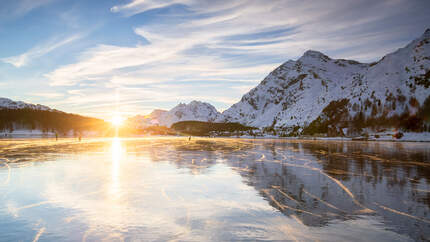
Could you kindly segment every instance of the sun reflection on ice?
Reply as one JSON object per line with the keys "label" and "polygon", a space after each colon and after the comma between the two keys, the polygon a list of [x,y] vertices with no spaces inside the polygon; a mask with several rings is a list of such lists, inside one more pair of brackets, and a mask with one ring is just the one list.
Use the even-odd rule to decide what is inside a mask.
{"label": "sun reflection on ice", "polygon": [[112,157],[111,172],[111,183],[112,181],[111,189],[110,191],[112,196],[116,198],[119,198],[120,194],[120,165],[123,155],[123,149],[120,138],[117,137],[112,140],[111,153]]}

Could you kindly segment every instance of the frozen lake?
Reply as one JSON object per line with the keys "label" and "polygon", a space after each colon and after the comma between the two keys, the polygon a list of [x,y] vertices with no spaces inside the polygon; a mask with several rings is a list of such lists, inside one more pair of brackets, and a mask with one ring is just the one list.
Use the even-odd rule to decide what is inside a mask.
{"label": "frozen lake", "polygon": [[58,141],[50,139],[0,140],[0,241],[237,241],[241,240],[292,241],[387,241],[430,240],[430,143],[358,142],[248,139],[194,138],[167,138],[113,139],[94,139],[78,142],[74,139],[62,139]]}

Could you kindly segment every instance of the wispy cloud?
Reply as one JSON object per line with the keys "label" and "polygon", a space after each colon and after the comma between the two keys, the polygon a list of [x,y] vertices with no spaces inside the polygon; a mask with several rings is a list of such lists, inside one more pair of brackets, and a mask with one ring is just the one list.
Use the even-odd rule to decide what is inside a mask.
{"label": "wispy cloud", "polygon": [[[219,0],[135,0],[125,4],[111,7],[111,11],[129,16],[142,13],[159,8],[171,8],[168,14],[151,16],[159,21],[134,26],[134,33],[149,41],[149,44],[131,46],[101,45],[84,50],[75,63],[62,66],[44,76],[50,80],[50,86],[72,86],[80,91],[80,99],[73,95],[64,102],[88,102],[94,105],[102,103],[111,94],[105,93],[98,94],[93,90],[94,85],[109,90],[119,90],[125,96],[128,110],[136,110],[140,107],[154,105],[154,108],[193,98],[197,98],[218,103],[218,108],[225,108],[233,102],[282,62],[292,58],[297,58],[308,49],[320,50],[336,58],[356,58],[361,61],[371,61],[403,45],[414,37],[410,35],[411,26],[421,31],[426,28],[417,24],[430,17],[405,18],[413,13],[422,11],[429,4],[416,0],[383,0],[379,1],[367,0],[333,0],[321,1],[299,0],[241,0],[228,2]],[[220,83],[217,87],[204,88],[203,82]],[[146,101],[143,104],[132,100]],[[178,5],[182,9],[175,12]],[[15,62],[20,64],[19,57]]]}
{"label": "wispy cloud", "polygon": [[11,64],[18,68],[26,65],[35,59],[39,58],[61,47],[79,39],[84,36],[80,34],[75,35],[65,38],[52,40],[46,43],[34,47],[28,51],[22,54],[1,59],[3,62]]}
{"label": "wispy cloud", "polygon": [[16,0],[12,1],[2,1],[2,3],[0,9],[0,19],[3,18],[13,18],[21,16],[26,14],[35,9],[53,2],[55,0]]}
{"label": "wispy cloud", "polygon": [[117,5],[112,7],[111,10],[113,12],[124,12],[128,15],[132,15],[153,9],[166,7],[170,5],[177,4],[191,3],[193,1],[189,0],[134,0],[127,4],[123,5]]}
{"label": "wispy cloud", "polygon": [[29,93],[29,95],[38,97],[49,98],[56,98],[63,97],[64,95],[63,93],[55,92],[31,92],[33,93]]}

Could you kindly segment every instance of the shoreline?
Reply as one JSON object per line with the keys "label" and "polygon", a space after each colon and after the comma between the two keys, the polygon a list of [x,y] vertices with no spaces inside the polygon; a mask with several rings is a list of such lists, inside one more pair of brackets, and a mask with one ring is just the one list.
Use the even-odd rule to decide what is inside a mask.
{"label": "shoreline", "polygon": [[[408,133],[406,133],[406,138],[405,136],[399,139],[394,138],[386,136],[378,138],[354,137],[286,137],[282,137],[269,135],[263,136],[251,136],[247,135],[237,136],[191,136],[193,138],[205,138],[212,139],[210,138],[241,139],[262,139],[293,140],[316,141],[354,141],[377,142],[409,142],[430,143],[430,133],[413,133],[418,134],[418,138],[415,134],[412,138],[410,134],[408,138]],[[180,138],[187,138],[190,136],[171,135],[135,135],[137,136],[109,137],[91,136],[81,137],[84,139],[108,139],[119,138],[123,139],[146,138],[167,138],[171,137]],[[13,136],[15,135],[4,136],[0,135],[0,141],[15,140],[25,140],[29,139],[34,140],[41,139],[52,140],[56,140],[55,136],[49,135],[23,135]],[[71,136],[61,136],[57,139],[78,139],[77,137]]]}

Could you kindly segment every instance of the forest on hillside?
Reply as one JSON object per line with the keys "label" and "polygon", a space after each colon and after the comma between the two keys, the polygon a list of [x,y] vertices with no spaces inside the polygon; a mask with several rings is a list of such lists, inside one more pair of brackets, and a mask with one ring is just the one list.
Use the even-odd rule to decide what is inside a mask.
{"label": "forest on hillside", "polygon": [[[417,111],[413,111],[406,107],[403,113],[393,115],[388,117],[386,114],[390,108],[389,106],[383,108],[384,110],[381,115],[373,115],[367,117],[364,113],[366,109],[373,109],[371,114],[378,112],[373,112],[378,106],[369,102],[368,106],[363,104],[364,110],[360,110],[354,115],[350,115],[348,111],[349,99],[343,99],[336,101],[332,101],[328,106],[324,108],[321,115],[307,126],[303,130],[302,134],[309,135],[319,134],[323,133],[329,136],[342,136],[354,134],[360,134],[365,129],[370,129],[376,131],[391,128],[403,131],[416,132],[430,132],[430,95],[421,106],[415,98],[411,98],[408,102],[410,107]],[[347,133],[342,132],[346,128],[349,132]]]}
{"label": "forest on hillside", "polygon": [[110,125],[101,119],[86,117],[79,115],[56,111],[37,110],[28,108],[22,109],[0,109],[0,131],[12,132],[17,129],[40,130],[44,132],[56,132],[60,134],[65,134],[68,132],[72,131],[76,134],[85,131],[97,131],[101,133],[106,133],[110,130]]}

